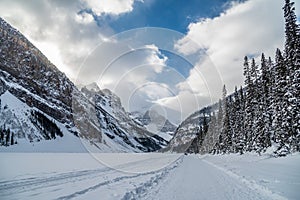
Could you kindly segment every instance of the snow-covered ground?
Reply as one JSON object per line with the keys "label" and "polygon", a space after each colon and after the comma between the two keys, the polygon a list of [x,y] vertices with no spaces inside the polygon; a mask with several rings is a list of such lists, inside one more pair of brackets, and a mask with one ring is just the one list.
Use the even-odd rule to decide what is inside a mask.
{"label": "snow-covered ground", "polygon": [[144,154],[118,154],[58,153],[0,153],[1,168],[0,175],[0,199],[28,199],[32,200],[37,199],[134,199],[242,199],[300,199],[300,172],[300,154],[291,155],[284,158],[273,158],[266,156],[248,155],[221,155],[215,156],[209,155],[205,156],[193,155],[185,156],[181,154],[162,154],[158,153]]}

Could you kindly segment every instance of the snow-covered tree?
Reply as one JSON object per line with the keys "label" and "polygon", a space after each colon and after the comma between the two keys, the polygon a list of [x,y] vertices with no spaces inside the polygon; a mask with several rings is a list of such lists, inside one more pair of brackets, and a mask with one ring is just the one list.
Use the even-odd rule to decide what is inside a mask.
{"label": "snow-covered tree", "polygon": [[289,0],[285,0],[285,4],[283,8],[285,21],[285,44],[284,55],[278,48],[276,51],[275,63],[274,64],[269,56],[268,60],[263,53],[261,57],[261,66],[260,71],[254,59],[251,60],[251,66],[246,55],[244,59],[244,65],[245,87],[238,91],[236,87],[234,94],[227,97],[227,93],[225,85],[223,89],[223,96],[220,100],[216,114],[212,116],[200,149],[202,153],[208,152],[217,153],[243,153],[246,151],[255,151],[259,153],[263,152],[272,145],[276,147],[274,154],[283,156],[296,151],[300,152],[300,46],[300,30],[295,13],[294,3]]}
{"label": "snow-covered tree", "polygon": [[246,93],[245,102],[245,121],[244,119],[245,129],[246,141],[245,150],[248,150],[252,136],[253,130],[252,131],[253,119],[253,97],[254,99],[253,90],[253,83],[251,79],[251,73],[249,65],[248,57],[246,56],[245,55],[244,62],[244,66],[245,86],[245,95]]}
{"label": "snow-covered tree", "polygon": [[287,88],[287,81],[288,83],[287,77],[288,75],[287,66],[284,61],[284,59],[279,49],[278,48],[276,52],[275,63],[275,77],[274,100],[274,119],[272,125],[274,132],[274,134],[272,139],[277,145],[278,143],[278,147],[276,151],[277,154],[285,154],[289,152],[289,148],[287,145],[287,141],[289,129],[288,124],[284,121],[286,121],[286,118],[285,118],[288,114],[286,108],[285,110],[285,105],[287,105],[287,99],[285,95],[285,92]]}
{"label": "snow-covered tree", "polygon": [[297,18],[295,12],[294,2],[289,1],[291,0],[286,0],[284,8],[285,28],[285,63],[287,66],[288,73],[287,80],[287,86],[285,96],[286,99],[284,109],[285,107],[285,118],[284,125],[285,129],[288,129],[288,142],[292,151],[299,151],[300,149],[299,138],[300,140],[300,117],[299,110],[300,104],[299,100],[300,92],[300,29],[297,23]]}
{"label": "snow-covered tree", "polygon": [[290,78],[293,78],[290,76],[294,73],[292,72],[298,69],[299,69],[300,61],[300,34],[299,36],[300,30],[299,26],[297,23],[297,17],[295,13],[295,10],[294,3],[289,0],[285,0],[285,4],[283,8],[284,12],[285,24],[285,50],[286,64],[288,65]]}
{"label": "snow-covered tree", "polygon": [[232,142],[232,134],[230,125],[229,112],[229,106],[228,108],[229,102],[229,98],[227,98],[227,92],[226,87],[224,84],[223,89],[222,105],[223,117],[221,133],[223,139],[221,147],[221,152],[226,153],[227,153],[231,152]]}

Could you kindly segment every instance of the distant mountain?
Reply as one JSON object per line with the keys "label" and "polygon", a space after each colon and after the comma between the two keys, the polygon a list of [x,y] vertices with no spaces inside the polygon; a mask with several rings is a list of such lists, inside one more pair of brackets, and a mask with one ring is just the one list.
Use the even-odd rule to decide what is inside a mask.
{"label": "distant mountain", "polygon": [[[216,105],[212,105],[214,106],[209,106],[202,109],[194,113],[189,116],[179,125],[174,134],[174,136],[166,147],[166,148],[162,149],[163,152],[168,152],[166,151],[181,153],[188,151],[189,148],[191,148],[192,143],[194,140],[198,135],[200,131],[200,126],[203,126],[204,116],[209,116],[216,109]],[[207,120],[209,120],[209,117],[206,117]]]}
{"label": "distant mountain", "polygon": [[125,111],[121,104],[120,98],[109,90],[107,89],[101,90],[97,87],[89,87],[90,91],[86,86],[81,89],[82,93],[92,102],[94,102],[95,106],[96,114],[98,118],[100,123],[101,131],[112,140],[122,146],[129,146],[132,148],[137,149],[148,152],[157,150],[162,147],[166,146],[167,142],[163,138],[148,131],[142,126],[130,117],[129,113]]}
{"label": "distant mountain", "polygon": [[163,138],[167,141],[170,141],[173,137],[177,126],[172,123],[162,115],[157,112],[158,111],[153,110],[149,110],[142,114],[139,112],[135,112],[131,113],[131,117],[139,124],[143,126],[149,131]]}
{"label": "distant mountain", "polygon": [[81,91],[61,72],[33,45],[19,32],[1,18],[0,19],[0,97],[1,101],[0,120],[0,146],[20,145],[20,141],[34,143],[44,140],[56,140],[59,138],[74,137],[86,141],[96,147],[101,151],[153,151],[158,149],[166,143],[162,138],[155,136],[134,122],[125,111],[121,105],[119,98],[107,90],[101,91],[93,85],[88,86]]}

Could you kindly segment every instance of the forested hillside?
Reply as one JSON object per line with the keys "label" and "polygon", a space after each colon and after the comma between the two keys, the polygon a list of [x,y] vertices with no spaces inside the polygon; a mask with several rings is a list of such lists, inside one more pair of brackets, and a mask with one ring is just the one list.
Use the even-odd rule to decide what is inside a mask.
{"label": "forested hillside", "polygon": [[267,57],[262,53],[259,66],[255,59],[245,56],[243,65],[244,69],[245,83],[245,87],[239,89],[235,88],[234,94],[227,96],[225,84],[223,90],[223,96],[219,103],[219,108],[209,116],[209,122],[208,127],[204,123],[200,127],[200,133],[193,141],[191,146],[188,150],[189,152],[212,153],[233,153],[256,152],[260,154],[270,149],[278,156],[283,156],[293,152],[299,152],[300,150],[300,79],[300,29],[295,12],[294,3],[289,0],[286,0],[283,8],[285,21],[285,46],[283,52],[279,49],[276,50],[275,61]]}

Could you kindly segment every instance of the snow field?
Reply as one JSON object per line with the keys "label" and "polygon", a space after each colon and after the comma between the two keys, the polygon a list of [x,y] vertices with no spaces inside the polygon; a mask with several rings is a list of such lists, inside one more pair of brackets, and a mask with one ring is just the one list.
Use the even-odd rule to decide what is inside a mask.
{"label": "snow field", "polygon": [[101,153],[97,154],[79,153],[0,153],[1,166],[0,179],[0,194],[1,200],[18,199],[61,199],[124,199],[149,199],[153,200],[200,199],[219,200],[230,199],[244,199],[263,200],[267,199],[278,200],[290,199],[295,200],[300,199],[299,187],[300,183],[299,167],[300,163],[300,153],[281,158],[275,158],[268,155],[258,156],[254,154],[234,155],[192,155],[151,153],[147,154],[134,153],[130,154],[122,153]]}

